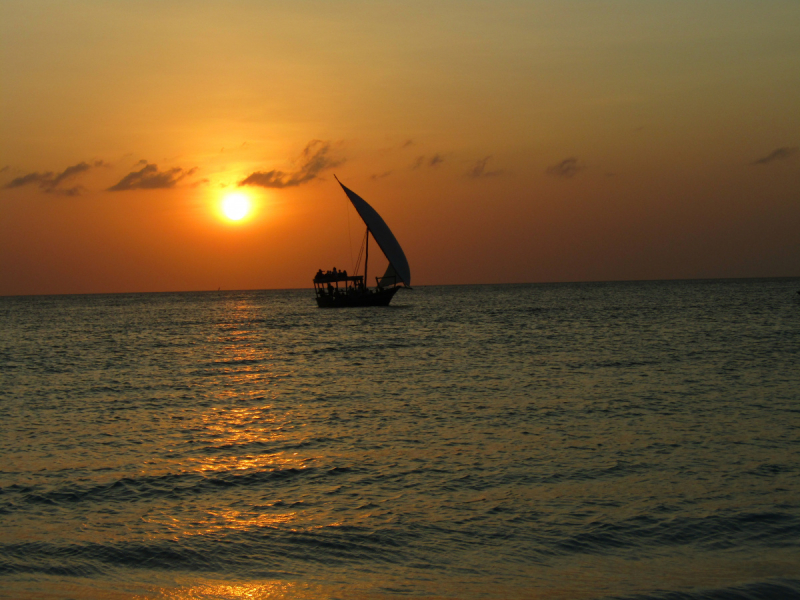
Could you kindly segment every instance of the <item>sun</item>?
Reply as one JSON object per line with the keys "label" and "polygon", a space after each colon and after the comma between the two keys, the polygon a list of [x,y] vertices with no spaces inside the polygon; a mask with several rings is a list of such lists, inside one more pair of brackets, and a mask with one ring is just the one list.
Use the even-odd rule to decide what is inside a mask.
{"label": "sun", "polygon": [[249,215],[251,208],[251,202],[247,195],[241,192],[230,192],[222,199],[222,212],[227,218],[233,221],[238,221]]}

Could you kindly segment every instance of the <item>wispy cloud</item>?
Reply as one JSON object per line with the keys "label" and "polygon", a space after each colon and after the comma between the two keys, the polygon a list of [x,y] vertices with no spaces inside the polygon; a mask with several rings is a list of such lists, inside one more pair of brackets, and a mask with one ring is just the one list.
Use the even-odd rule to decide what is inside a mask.
{"label": "wispy cloud", "polygon": [[756,160],[750,164],[757,165],[764,165],[779,161],[785,160],[796,154],[800,149],[797,147],[782,147],[778,148],[768,155],[762,158]]}
{"label": "wispy cloud", "polygon": [[81,186],[73,186],[68,188],[62,187],[62,184],[74,178],[78,175],[89,170],[93,167],[84,161],[75,165],[67,167],[63,172],[55,173],[50,171],[42,173],[36,172],[26,174],[16,178],[5,185],[4,188],[8,189],[31,185],[37,185],[42,192],[73,196],[79,195],[83,189]]}
{"label": "wispy cloud", "polygon": [[414,145],[415,141],[414,143],[413,139],[408,139],[401,145],[401,149],[407,148],[408,147]]}
{"label": "wispy cloud", "polygon": [[490,177],[502,174],[501,170],[487,171],[487,165],[492,156],[490,155],[478,160],[468,171],[467,176],[475,178]]}
{"label": "wispy cloud", "polygon": [[557,164],[551,166],[546,169],[546,173],[552,176],[566,178],[572,178],[579,172],[585,169],[586,167],[580,164],[577,158],[573,157],[568,157]]}
{"label": "wispy cloud", "polygon": [[83,162],[69,167],[68,166],[65,170],[58,174],[53,178],[51,187],[54,188],[58,186],[65,181],[79,174],[89,170],[91,168],[89,164]]}
{"label": "wispy cloud", "polygon": [[48,172],[44,173],[34,172],[15,178],[4,186],[4,188],[8,189],[25,186],[31,184],[37,184],[41,187],[45,186],[53,179],[53,172]]}
{"label": "wispy cloud", "polygon": [[157,165],[148,163],[145,161],[139,161],[136,166],[145,164],[140,170],[131,172],[124,177],[116,184],[108,189],[108,191],[123,191],[137,189],[166,189],[174,187],[178,182],[196,172],[196,167],[187,170],[177,167],[164,171],[159,171]]}
{"label": "wispy cloud", "polygon": [[411,169],[417,169],[425,165],[431,167],[435,167],[444,162],[445,158],[440,153],[436,153],[431,157],[427,157],[423,155],[418,156],[412,164]]}
{"label": "wispy cloud", "polygon": [[378,174],[374,174],[370,176],[371,181],[372,180],[376,180],[384,178],[389,176],[392,172],[393,171],[385,171],[385,172]]}
{"label": "wispy cloud", "polygon": [[306,147],[301,155],[298,168],[290,172],[278,170],[253,172],[237,185],[241,186],[248,185],[269,188],[281,188],[297,186],[312,181],[324,171],[342,164],[345,160],[334,158],[331,154],[330,142],[319,140],[312,140]]}

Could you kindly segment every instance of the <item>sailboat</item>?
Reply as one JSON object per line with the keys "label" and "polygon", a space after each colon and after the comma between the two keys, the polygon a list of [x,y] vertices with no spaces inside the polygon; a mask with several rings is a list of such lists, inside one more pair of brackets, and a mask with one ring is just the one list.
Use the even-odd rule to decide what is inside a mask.
{"label": "sailboat", "polygon": [[[320,268],[313,280],[317,303],[320,308],[373,306],[388,306],[400,286],[410,288],[410,269],[403,250],[388,226],[374,208],[358,195],[335,178],[342,188],[366,226],[364,241],[356,266],[357,273],[363,254],[364,258],[364,275],[348,275],[346,271],[331,270],[324,273]],[[389,262],[387,269],[382,277],[376,277],[376,288],[370,288],[367,283],[370,234]]]}

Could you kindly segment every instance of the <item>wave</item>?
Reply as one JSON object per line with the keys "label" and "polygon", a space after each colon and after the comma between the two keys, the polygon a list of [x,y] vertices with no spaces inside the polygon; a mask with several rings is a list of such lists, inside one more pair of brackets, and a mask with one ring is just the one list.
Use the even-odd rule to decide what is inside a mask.
{"label": "wave", "polygon": [[663,592],[651,595],[617,596],[614,600],[796,600],[800,599],[800,580],[794,579],[775,579],[742,585],[715,589],[701,589],[689,591],[675,591]]}
{"label": "wave", "polygon": [[77,485],[68,485],[44,491],[41,486],[27,486],[16,484],[0,489],[0,514],[10,514],[32,505],[58,505],[82,503],[128,503],[163,497],[175,499],[187,496],[195,497],[205,493],[216,493],[225,488],[259,486],[308,476],[317,470],[313,467],[296,468],[292,467],[248,472],[227,471],[208,476],[192,473],[167,474],[156,476],[124,477],[105,484],[81,486]]}
{"label": "wave", "polygon": [[778,548],[800,546],[800,518],[786,513],[766,512],[729,515],[717,515],[699,518],[686,517],[669,519],[659,519],[648,516],[641,516],[619,522],[597,522],[589,524],[579,533],[557,541],[552,545],[557,552],[565,554],[608,554],[616,549],[649,548],[663,548],[673,546],[690,546],[703,551],[744,547],[755,548],[760,546]]}
{"label": "wave", "polygon": [[317,569],[336,564],[400,564],[408,560],[401,538],[409,536],[399,531],[380,531],[350,526],[328,526],[306,531],[266,527],[245,531],[227,531],[184,537],[174,540],[138,541],[105,544],[88,542],[78,543],[27,542],[0,544],[0,574],[36,573],[82,577],[112,574],[117,569],[152,570],[224,573],[229,576],[253,578],[286,573],[303,564]]}

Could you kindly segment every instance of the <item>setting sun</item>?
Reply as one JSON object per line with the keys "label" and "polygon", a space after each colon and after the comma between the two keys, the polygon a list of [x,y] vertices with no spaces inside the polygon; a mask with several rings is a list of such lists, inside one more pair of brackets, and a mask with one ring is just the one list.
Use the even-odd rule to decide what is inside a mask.
{"label": "setting sun", "polygon": [[251,206],[250,199],[244,193],[238,192],[234,192],[226,195],[222,202],[222,211],[227,218],[234,221],[238,221],[244,218],[250,212]]}

